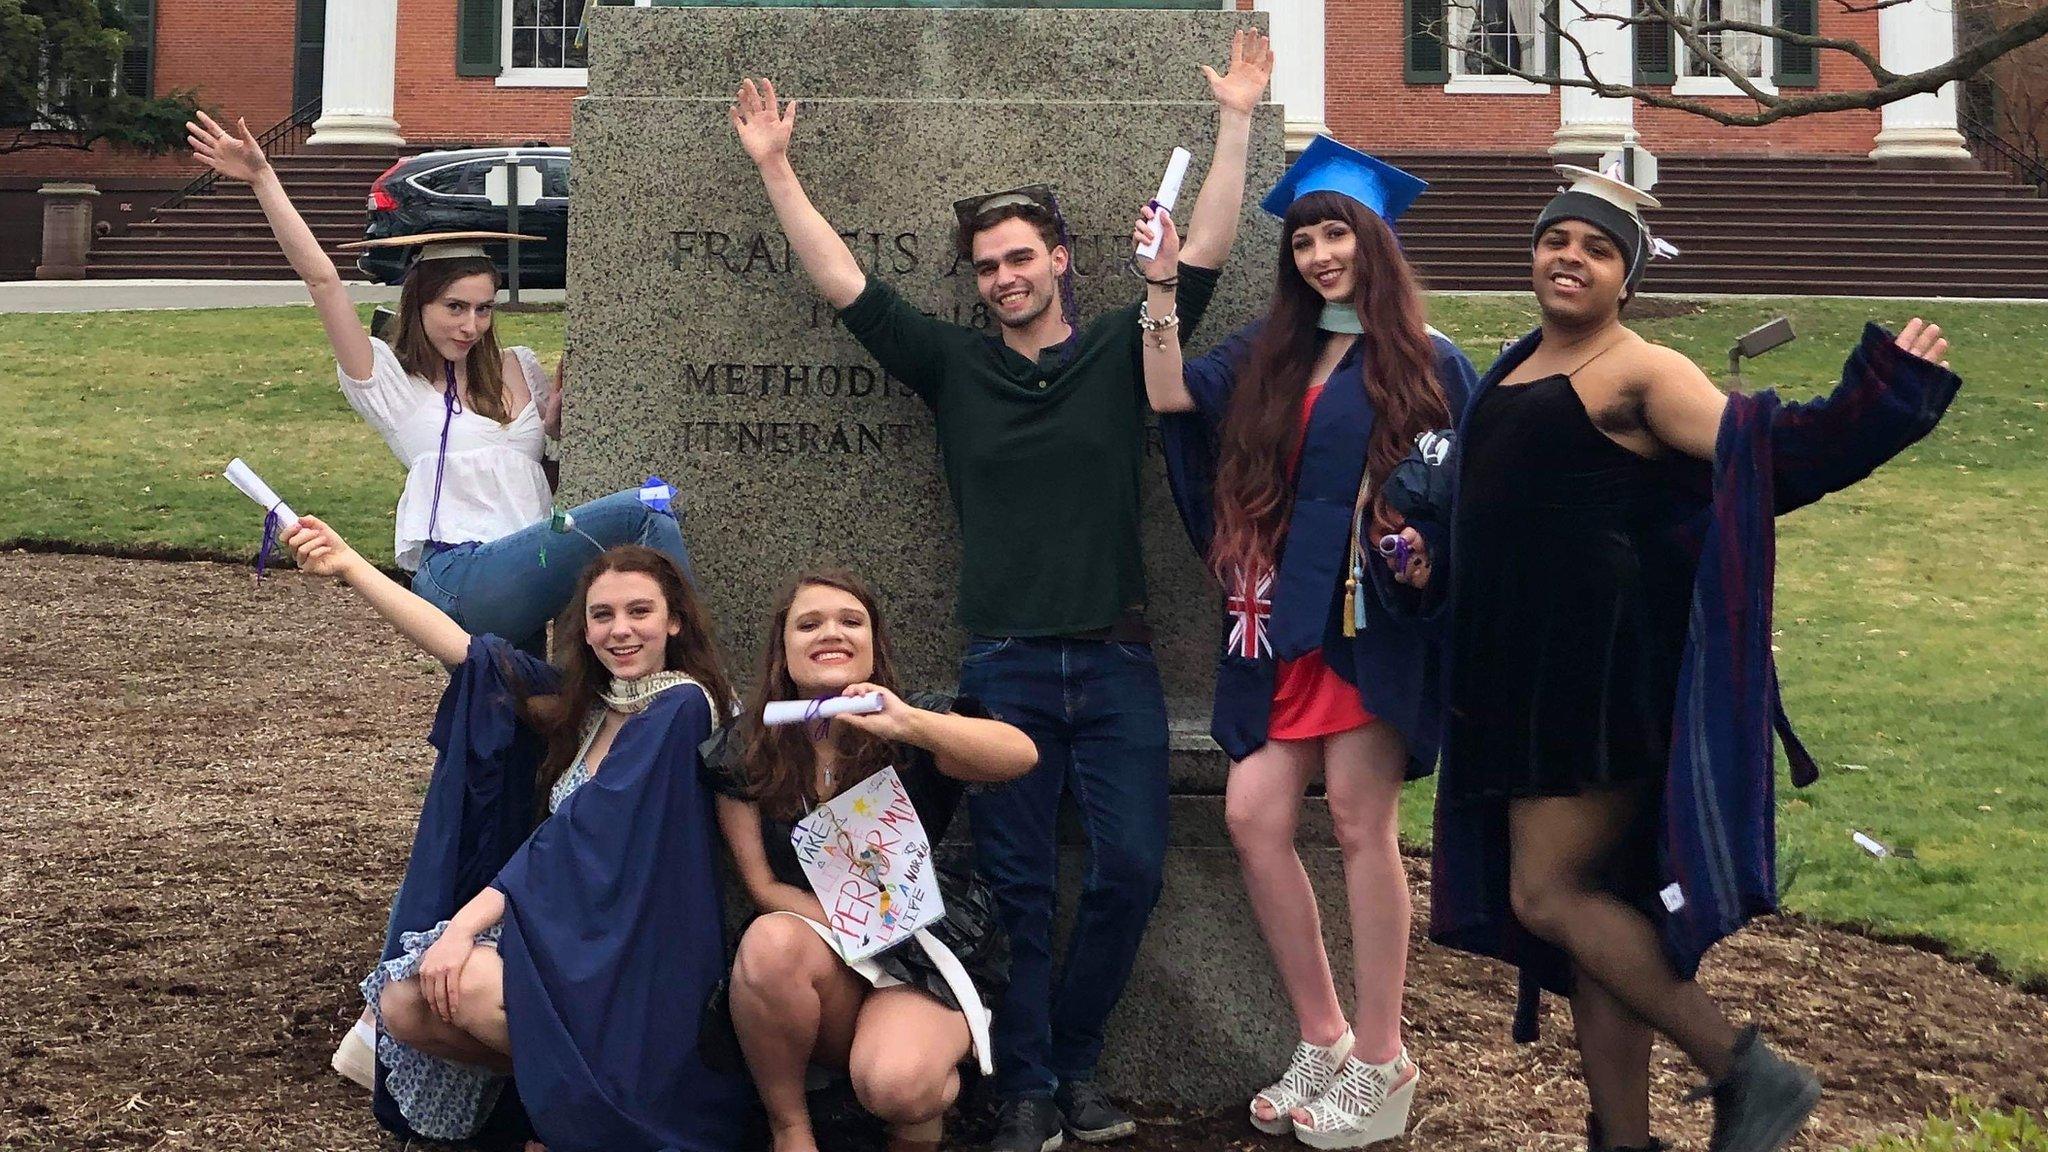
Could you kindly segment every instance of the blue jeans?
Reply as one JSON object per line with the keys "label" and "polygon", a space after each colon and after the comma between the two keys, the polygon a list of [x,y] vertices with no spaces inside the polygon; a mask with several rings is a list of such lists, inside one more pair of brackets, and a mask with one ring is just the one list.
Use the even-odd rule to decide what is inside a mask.
{"label": "blue jeans", "polygon": [[649,546],[674,557],[688,578],[693,575],[677,519],[649,508],[639,500],[637,490],[627,490],[603,497],[570,510],[578,530],[557,534],[545,520],[488,543],[464,544],[427,555],[413,578],[412,589],[473,634],[494,634],[530,652],[541,654],[546,624],[565,608],[585,567],[600,554],[592,539],[605,548],[631,543]]}
{"label": "blue jeans", "polygon": [[[995,1090],[1000,1097],[1049,1096],[1060,1083],[1091,1080],[1102,1050],[1105,1024],[1129,978],[1148,919],[1161,891],[1168,822],[1168,763],[1166,711],[1158,670],[1149,646],[1100,641],[1006,638],[974,640],[960,665],[960,693],[980,701],[992,716],[1022,728],[1037,744],[1041,760],[1031,772],[1012,782],[978,788],[968,797],[977,867],[995,897],[1011,948],[1010,982],[994,1016]],[[1062,792],[1074,793],[1086,838],[1088,863],[1071,937],[1055,989],[1052,947],[1057,868],[1056,823]]]}

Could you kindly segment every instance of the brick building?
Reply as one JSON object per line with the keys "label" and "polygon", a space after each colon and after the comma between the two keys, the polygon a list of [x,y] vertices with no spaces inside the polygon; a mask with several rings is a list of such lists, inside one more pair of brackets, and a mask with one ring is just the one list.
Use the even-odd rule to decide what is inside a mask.
{"label": "brick building", "polygon": [[[1598,154],[1633,140],[1663,157],[1711,156],[1830,157],[1955,166],[1970,163],[1951,91],[1915,97],[1884,108],[1795,118],[1760,129],[1726,128],[1703,118],[1501,75],[1501,59],[1528,71],[1583,75],[1584,59],[1545,27],[1541,4],[1556,14],[1558,0],[1165,0],[1157,6],[1256,8],[1269,14],[1280,61],[1272,97],[1285,105],[1291,144],[1322,130],[1368,150],[1387,153],[1508,153],[1528,157]],[[124,0],[139,17],[134,74],[154,93],[195,90],[204,107],[244,117],[258,133],[300,115],[312,129],[301,150],[410,151],[444,145],[569,141],[570,107],[587,80],[575,32],[583,0]],[[33,274],[39,186],[45,180],[83,180],[97,184],[100,231],[119,233],[199,174],[182,154],[154,158],[100,148],[88,154],[43,149],[0,156],[0,218],[11,222],[0,250],[0,277]],[[1874,11],[1852,11],[1826,0],[1683,0],[1722,14],[1873,43],[1887,67],[1904,72],[1937,63],[1954,52],[1955,22],[1947,0],[1910,0]],[[1744,106],[1729,80],[1705,74],[1666,29],[1629,28],[1585,17],[1583,9],[1628,13],[1632,0],[1563,0],[1566,36],[1583,43],[1600,74]],[[1823,91],[1867,86],[1869,77],[1846,55],[1803,51],[1729,33],[1721,51],[1748,64],[1759,86]],[[654,0],[588,0],[645,6]]]}

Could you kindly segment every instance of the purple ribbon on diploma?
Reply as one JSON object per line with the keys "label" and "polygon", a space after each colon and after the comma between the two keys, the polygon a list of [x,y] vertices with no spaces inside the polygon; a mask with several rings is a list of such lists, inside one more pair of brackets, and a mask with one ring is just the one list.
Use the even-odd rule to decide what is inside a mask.
{"label": "purple ribbon on diploma", "polygon": [[259,582],[264,576],[269,556],[277,543],[280,519],[274,507],[267,510],[263,523],[261,540],[256,565],[256,578]]}
{"label": "purple ribbon on diploma", "polygon": [[1390,534],[1382,537],[1378,543],[1378,550],[1381,555],[1392,560],[1396,571],[1405,573],[1412,557],[1412,547],[1404,537],[1398,535]]}

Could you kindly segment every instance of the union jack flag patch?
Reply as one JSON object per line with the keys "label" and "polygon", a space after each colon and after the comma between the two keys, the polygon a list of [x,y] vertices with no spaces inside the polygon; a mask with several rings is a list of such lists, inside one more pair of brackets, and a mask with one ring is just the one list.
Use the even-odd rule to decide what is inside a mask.
{"label": "union jack flag patch", "polygon": [[1251,659],[1272,656],[1272,647],[1268,636],[1267,619],[1271,616],[1273,572],[1269,569],[1261,573],[1255,585],[1247,578],[1245,570],[1240,567],[1237,571],[1237,580],[1227,599],[1227,607],[1233,621],[1227,644],[1232,653]]}

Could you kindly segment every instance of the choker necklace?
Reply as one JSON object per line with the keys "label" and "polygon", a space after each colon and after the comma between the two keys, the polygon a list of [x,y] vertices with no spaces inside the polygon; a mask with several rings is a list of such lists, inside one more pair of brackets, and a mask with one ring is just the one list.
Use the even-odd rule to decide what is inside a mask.
{"label": "choker necklace", "polygon": [[634,714],[644,711],[661,692],[679,685],[698,683],[685,673],[664,670],[633,679],[614,677],[607,688],[601,692],[602,701],[611,710],[627,714]]}
{"label": "choker necklace", "polygon": [[1326,301],[1317,325],[1320,330],[1335,333],[1362,334],[1363,328],[1355,307],[1349,302]]}

